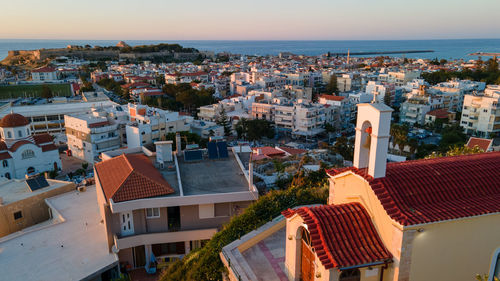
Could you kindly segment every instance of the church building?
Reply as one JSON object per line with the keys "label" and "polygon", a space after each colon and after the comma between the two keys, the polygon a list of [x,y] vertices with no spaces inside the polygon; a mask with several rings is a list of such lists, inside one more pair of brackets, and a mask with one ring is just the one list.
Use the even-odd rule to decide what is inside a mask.
{"label": "church building", "polygon": [[53,141],[53,137],[46,133],[42,134],[32,134],[32,130],[29,120],[20,114],[11,113],[0,119],[0,134],[1,138],[0,143],[0,178],[9,179],[22,179],[27,176],[33,175],[47,171],[57,170],[61,170],[61,161],[59,155],[58,149]]}

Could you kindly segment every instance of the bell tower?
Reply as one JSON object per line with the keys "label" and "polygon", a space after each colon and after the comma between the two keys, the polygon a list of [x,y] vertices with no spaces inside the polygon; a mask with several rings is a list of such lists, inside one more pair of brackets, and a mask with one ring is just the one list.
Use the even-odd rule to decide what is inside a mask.
{"label": "bell tower", "polygon": [[358,104],[355,146],[353,166],[359,169],[364,168],[368,168],[368,174],[375,178],[385,177],[386,171],[388,144],[389,144],[390,132],[391,116],[393,109],[382,103]]}

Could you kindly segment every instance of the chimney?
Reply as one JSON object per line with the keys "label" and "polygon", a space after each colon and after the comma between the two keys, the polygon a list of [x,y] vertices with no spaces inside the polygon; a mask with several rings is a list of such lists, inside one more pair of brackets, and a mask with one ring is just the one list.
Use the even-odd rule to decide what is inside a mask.
{"label": "chimney", "polygon": [[386,176],[387,155],[390,133],[391,116],[393,109],[382,103],[366,104],[358,104],[358,110],[356,130],[355,148],[354,157],[354,167],[359,169],[368,168],[368,174],[375,178],[381,178]]}
{"label": "chimney", "polygon": [[249,184],[249,190],[252,191],[253,189],[253,165],[252,158],[250,155],[249,166],[248,180]]}
{"label": "chimney", "polygon": [[176,133],[176,153],[178,156],[181,155],[181,137],[180,133]]}
{"label": "chimney", "polygon": [[156,160],[160,167],[166,163],[164,162],[169,162],[173,161],[172,153],[172,149],[173,141],[158,141],[154,143],[156,148]]}

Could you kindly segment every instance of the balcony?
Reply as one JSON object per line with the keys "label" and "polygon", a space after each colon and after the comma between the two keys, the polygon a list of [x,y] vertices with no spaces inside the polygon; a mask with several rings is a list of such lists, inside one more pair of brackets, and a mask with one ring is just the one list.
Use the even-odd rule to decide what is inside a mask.
{"label": "balcony", "polygon": [[166,243],[171,243],[185,241],[201,240],[210,239],[217,232],[217,228],[208,228],[206,229],[191,230],[177,231],[163,232],[151,233],[137,234],[126,236],[122,236],[114,235],[114,244],[117,249],[120,250],[143,245],[159,244]]}

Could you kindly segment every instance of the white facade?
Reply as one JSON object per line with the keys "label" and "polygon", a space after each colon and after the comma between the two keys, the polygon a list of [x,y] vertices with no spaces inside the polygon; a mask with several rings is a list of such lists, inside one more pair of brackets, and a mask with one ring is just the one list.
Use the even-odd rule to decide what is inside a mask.
{"label": "white facade", "polygon": [[467,134],[474,134],[483,137],[489,137],[491,133],[500,134],[500,108],[497,109],[500,99],[500,86],[496,85],[494,86],[490,86],[485,90],[484,95],[466,95],[465,94],[461,120],[461,126],[465,129]]}
{"label": "white facade", "polygon": [[17,126],[8,126],[0,127],[0,134],[2,139],[0,142],[0,178],[5,178],[9,179],[13,178],[20,179],[25,178],[26,175],[31,175],[48,171],[57,170],[61,169],[61,161],[59,157],[59,153],[50,136],[46,134],[38,135],[33,135],[27,120],[26,124]]}

